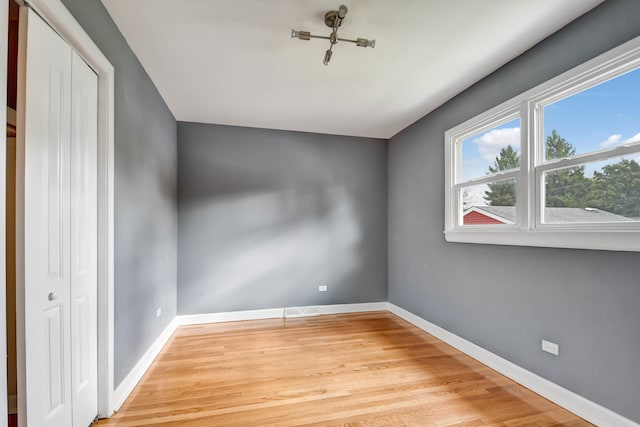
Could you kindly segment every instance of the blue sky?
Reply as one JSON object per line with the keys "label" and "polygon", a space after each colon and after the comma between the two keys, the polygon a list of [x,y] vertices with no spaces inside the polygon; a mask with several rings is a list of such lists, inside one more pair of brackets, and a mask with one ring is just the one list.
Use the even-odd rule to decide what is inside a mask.
{"label": "blue sky", "polygon": [[620,144],[630,140],[640,141],[640,70],[635,70],[624,75],[560,101],[546,107],[544,113],[544,125],[545,135],[549,135],[553,129],[575,147],[578,154],[598,150]]}
{"label": "blue sky", "polygon": [[518,118],[501,125],[481,134],[462,141],[462,179],[464,180],[485,175],[488,171],[489,166],[493,166],[495,158],[499,155],[500,150],[510,144],[516,151],[520,152],[520,119]]}
{"label": "blue sky", "polygon": [[[577,154],[600,150],[628,142],[640,141],[640,70],[636,70],[545,107],[544,112],[544,127],[545,137],[555,130],[576,148]],[[485,175],[501,148],[510,144],[519,151],[520,121],[516,119],[462,142],[462,178],[467,179]]]}

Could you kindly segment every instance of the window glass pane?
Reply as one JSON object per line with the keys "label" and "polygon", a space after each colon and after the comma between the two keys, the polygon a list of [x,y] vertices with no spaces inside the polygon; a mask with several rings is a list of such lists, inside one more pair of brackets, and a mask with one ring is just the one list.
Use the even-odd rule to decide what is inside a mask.
{"label": "window glass pane", "polygon": [[488,184],[474,185],[461,188],[460,197],[461,202],[459,205],[461,209],[462,225],[508,225],[517,223],[516,208],[516,179],[512,179],[496,181]]}
{"label": "window glass pane", "polygon": [[628,73],[583,91],[544,107],[544,125],[545,159],[549,160],[592,152],[627,143],[640,142],[640,72],[639,68]]}
{"label": "window glass pane", "polygon": [[481,133],[465,139],[460,142],[461,162],[461,180],[464,181],[500,171],[519,168],[520,148],[520,119],[517,118]]}
{"label": "window glass pane", "polygon": [[545,189],[545,205],[543,223],[602,223],[640,221],[640,152],[633,156],[620,157],[547,172],[543,174]]}

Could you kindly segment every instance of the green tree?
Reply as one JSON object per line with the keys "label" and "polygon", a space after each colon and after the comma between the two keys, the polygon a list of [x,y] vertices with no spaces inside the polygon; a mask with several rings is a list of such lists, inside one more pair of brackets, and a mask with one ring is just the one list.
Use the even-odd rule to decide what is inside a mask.
{"label": "green tree", "polygon": [[[579,208],[592,207],[627,217],[640,218],[640,165],[637,161],[624,159],[616,163],[604,166],[590,178],[584,175],[585,167],[579,166],[545,173],[545,203],[547,207],[572,207]],[[489,190],[485,191],[484,199],[492,206],[515,206],[515,183],[512,181],[488,183]],[[545,159],[549,160],[574,156],[576,152],[575,147],[553,130],[545,142]],[[491,174],[519,167],[519,155],[510,145],[502,149],[487,173]]]}
{"label": "green tree", "polygon": [[489,173],[496,173],[502,171],[518,168],[520,160],[518,152],[510,145],[502,148],[498,156],[495,158],[493,166],[489,166]]}
{"label": "green tree", "polygon": [[[487,201],[489,206],[515,206],[515,196],[516,194],[515,183],[510,180],[488,184],[489,189],[485,191],[483,198]],[[518,168],[520,160],[518,152],[510,145],[506,147],[502,148],[498,156],[495,158],[493,166],[489,166],[489,173],[495,173],[502,171]]]}
{"label": "green tree", "polygon": [[[590,180],[584,176],[584,166],[580,166],[551,172],[546,174],[545,187],[545,203],[547,207],[585,207],[585,199],[589,190]],[[575,147],[559,135],[555,129],[547,138],[545,145],[545,159],[549,160],[573,156],[576,151]]]}
{"label": "green tree", "polygon": [[546,160],[556,159],[575,155],[576,150],[574,146],[567,142],[565,138],[563,138],[558,134],[556,130],[552,130],[552,134],[547,137],[545,145],[545,156]]}
{"label": "green tree", "polygon": [[588,205],[597,208],[620,215],[630,217],[640,217],[640,165],[634,160],[629,160],[623,159],[616,163],[603,166],[600,171],[594,172],[594,176],[590,187]]}

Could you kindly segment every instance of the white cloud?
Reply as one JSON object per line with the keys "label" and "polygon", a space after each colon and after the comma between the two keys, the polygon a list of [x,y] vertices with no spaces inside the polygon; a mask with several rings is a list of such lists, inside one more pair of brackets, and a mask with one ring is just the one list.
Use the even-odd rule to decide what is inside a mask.
{"label": "white cloud", "polygon": [[607,147],[620,144],[629,143],[640,142],[640,133],[638,133],[633,136],[627,139],[623,140],[621,134],[613,134],[604,141],[600,143],[600,147]]}
{"label": "white cloud", "polygon": [[638,133],[632,137],[625,140],[624,143],[640,142],[640,133]]}
{"label": "white cloud", "polygon": [[610,136],[606,140],[600,143],[601,148],[602,147],[608,147],[610,146],[619,144],[621,141],[622,135],[620,134],[614,134]]}
{"label": "white cloud", "polygon": [[509,145],[510,145],[517,151],[519,151],[520,141],[520,130],[519,126],[514,128],[505,128],[492,130],[473,140],[473,143],[478,145],[478,151],[484,159],[490,162],[494,160],[498,156],[501,149]]}

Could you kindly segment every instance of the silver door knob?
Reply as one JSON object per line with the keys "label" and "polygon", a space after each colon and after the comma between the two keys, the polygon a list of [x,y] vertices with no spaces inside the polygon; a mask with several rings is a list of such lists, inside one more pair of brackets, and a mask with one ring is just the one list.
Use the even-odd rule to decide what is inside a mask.
{"label": "silver door knob", "polygon": [[57,295],[53,292],[50,292],[48,295],[48,300],[51,301],[55,300],[57,299]]}

